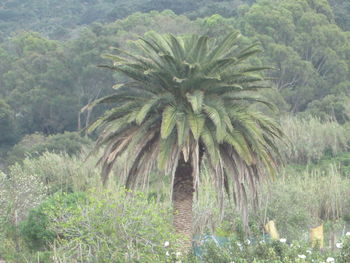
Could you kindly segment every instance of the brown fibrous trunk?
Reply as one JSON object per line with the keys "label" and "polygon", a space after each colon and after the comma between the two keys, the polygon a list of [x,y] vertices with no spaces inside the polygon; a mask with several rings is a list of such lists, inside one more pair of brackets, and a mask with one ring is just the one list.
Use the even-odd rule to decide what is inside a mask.
{"label": "brown fibrous trunk", "polygon": [[193,168],[191,162],[189,161],[186,162],[182,155],[179,160],[177,168],[175,174],[172,199],[173,203],[173,223],[175,230],[180,236],[179,244],[182,251],[180,252],[187,253],[191,249],[192,241],[192,217],[193,219],[192,210],[194,189],[193,176]]}

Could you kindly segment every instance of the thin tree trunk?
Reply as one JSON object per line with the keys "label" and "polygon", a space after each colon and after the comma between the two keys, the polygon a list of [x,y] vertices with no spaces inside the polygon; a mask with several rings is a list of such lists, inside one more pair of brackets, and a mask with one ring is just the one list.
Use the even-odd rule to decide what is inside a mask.
{"label": "thin tree trunk", "polygon": [[193,168],[190,161],[186,162],[181,154],[175,174],[174,182],[172,199],[173,203],[173,224],[175,228],[176,232],[182,236],[181,240],[179,240],[179,244],[181,247],[183,253],[186,253],[190,251],[192,243],[192,209],[194,188],[193,177]]}

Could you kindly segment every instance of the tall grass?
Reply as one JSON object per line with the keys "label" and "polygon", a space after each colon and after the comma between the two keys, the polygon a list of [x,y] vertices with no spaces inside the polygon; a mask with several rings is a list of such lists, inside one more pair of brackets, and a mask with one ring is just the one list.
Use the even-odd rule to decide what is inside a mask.
{"label": "tall grass", "polygon": [[[262,202],[258,217],[260,222],[265,222],[268,220],[275,220],[282,235],[291,239],[308,239],[308,229],[324,223],[327,231],[339,231],[345,227],[350,221],[350,180],[341,175],[338,167],[334,165],[330,165],[328,169],[324,170],[316,169],[299,172],[291,170],[284,170],[277,180],[263,185],[260,196]],[[339,225],[334,230],[335,224]]]}
{"label": "tall grass", "polygon": [[320,119],[311,117],[305,119],[294,117],[288,117],[281,120],[282,129],[287,136],[291,143],[291,147],[280,145],[281,150],[286,161],[290,163],[291,162],[299,164],[305,164],[319,161],[325,154],[333,156],[340,152],[348,151],[350,144],[350,131],[343,126],[333,121],[321,121]]}

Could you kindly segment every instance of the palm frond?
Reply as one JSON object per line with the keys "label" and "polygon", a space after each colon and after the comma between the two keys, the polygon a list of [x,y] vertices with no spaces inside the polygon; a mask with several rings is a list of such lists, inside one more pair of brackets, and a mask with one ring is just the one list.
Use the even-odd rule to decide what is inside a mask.
{"label": "palm frond", "polygon": [[162,121],[160,129],[161,131],[161,138],[164,139],[165,139],[170,135],[174,128],[176,123],[176,119],[177,109],[174,107],[170,105],[168,105],[164,110],[162,116]]}
{"label": "palm frond", "polygon": [[226,36],[222,42],[218,44],[216,48],[213,49],[207,57],[208,61],[216,60],[217,59],[221,57],[231,51],[231,50],[234,45],[238,40],[240,36],[241,35],[237,32],[231,32]]}
{"label": "palm frond", "polygon": [[196,141],[197,140],[198,140],[201,135],[205,121],[205,119],[203,115],[201,114],[196,114],[191,112],[189,113],[188,114],[188,120],[189,124],[192,134]]}
{"label": "palm frond", "polygon": [[196,90],[193,94],[187,93],[186,95],[190,104],[191,104],[192,108],[194,113],[197,114],[201,113],[203,104],[204,94],[202,91],[198,90]]}

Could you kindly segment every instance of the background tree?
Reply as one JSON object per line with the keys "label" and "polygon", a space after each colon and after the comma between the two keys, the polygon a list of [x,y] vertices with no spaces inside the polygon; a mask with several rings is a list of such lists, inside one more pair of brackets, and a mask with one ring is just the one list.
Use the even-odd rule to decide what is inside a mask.
{"label": "background tree", "polygon": [[191,246],[192,230],[192,213],[193,193],[198,185],[201,160],[205,154],[222,205],[224,190],[233,191],[237,206],[241,211],[244,221],[247,227],[247,191],[251,190],[255,200],[257,179],[264,175],[274,173],[276,155],[278,151],[274,142],[283,135],[277,123],[265,115],[256,110],[253,104],[257,103],[272,107],[272,105],[259,97],[259,90],[265,87],[261,85],[263,78],[256,73],[265,68],[248,66],[245,61],[258,51],[254,45],[239,51],[235,46],[239,33],[231,33],[218,43],[206,36],[195,35],[180,37],[150,33],[148,38],[137,41],[139,55],[120,50],[118,55],[105,55],[114,61],[113,66],[104,66],[130,77],[128,81],[115,86],[116,92],[109,96],[102,98],[87,106],[87,108],[103,103],[111,103],[115,105],[91,126],[91,130],[98,128],[100,132],[96,147],[100,148],[104,145],[104,153],[99,161],[102,165],[102,176],[104,183],[116,162],[124,155],[128,160],[124,168],[117,172],[124,178],[127,188],[134,188],[158,167],[166,175],[170,175],[174,213],[174,225],[177,232],[183,235],[182,246],[187,249]]}
{"label": "background tree", "polygon": [[6,146],[10,144],[15,139],[16,135],[15,123],[14,121],[15,115],[13,111],[9,105],[4,101],[0,99],[0,145],[2,146]]}

